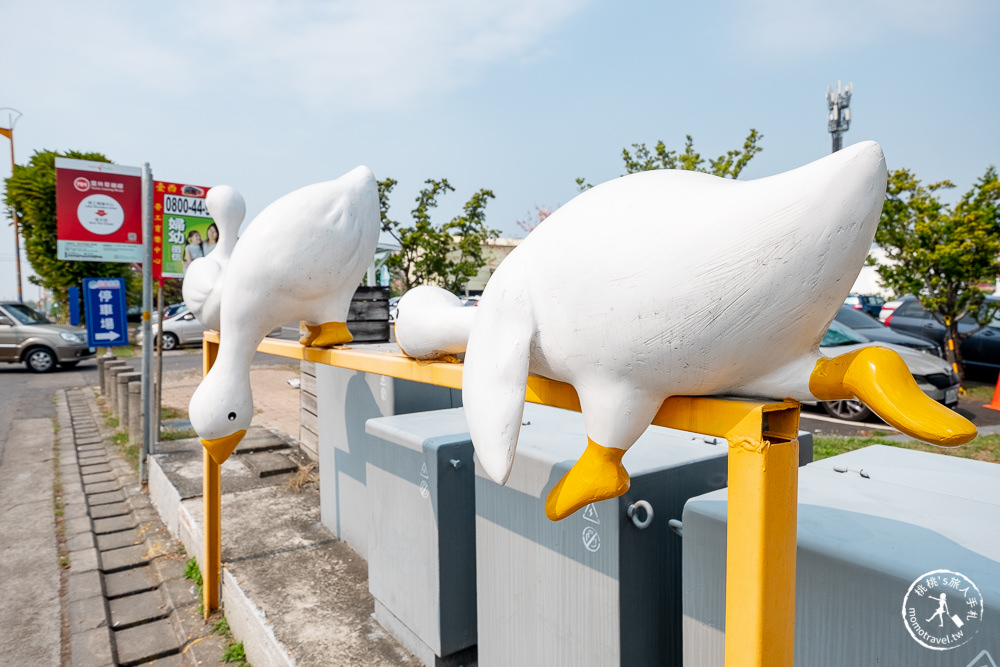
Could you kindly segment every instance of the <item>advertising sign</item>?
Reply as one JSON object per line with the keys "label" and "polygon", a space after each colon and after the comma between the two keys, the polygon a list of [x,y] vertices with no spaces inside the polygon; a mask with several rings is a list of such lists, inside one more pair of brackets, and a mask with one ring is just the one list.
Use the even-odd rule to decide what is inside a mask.
{"label": "advertising sign", "polygon": [[181,278],[190,262],[211,252],[218,241],[218,230],[208,213],[205,203],[205,197],[209,188],[200,186],[161,182],[154,182],[153,228],[153,275],[154,279],[167,278]]}
{"label": "advertising sign", "polygon": [[84,300],[88,334],[88,346],[93,347],[108,347],[128,344],[126,295],[124,278],[87,278],[83,280]]}
{"label": "advertising sign", "polygon": [[57,259],[64,260],[114,262],[142,262],[141,205],[141,168],[57,157],[55,161],[56,171],[57,231]]}

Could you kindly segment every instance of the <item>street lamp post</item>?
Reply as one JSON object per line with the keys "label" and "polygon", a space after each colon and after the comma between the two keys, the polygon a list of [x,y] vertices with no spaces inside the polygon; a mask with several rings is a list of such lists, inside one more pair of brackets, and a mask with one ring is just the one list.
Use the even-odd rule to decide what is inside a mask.
{"label": "street lamp post", "polygon": [[832,152],[838,152],[842,147],[842,136],[849,129],[851,114],[849,106],[854,84],[850,83],[842,89],[840,81],[838,81],[836,92],[828,87],[827,98],[829,111],[828,122],[828,130],[832,136]]}
{"label": "street lamp post", "polygon": [[[17,211],[12,208],[11,213],[14,225],[15,243],[15,259],[17,279],[17,294],[18,302],[23,302],[20,256],[19,241],[19,220]],[[0,127],[0,134],[7,137],[10,141],[11,168],[13,177],[15,162],[13,132],[14,126],[21,115],[21,113],[15,109],[9,108],[0,108],[0,111],[8,111],[8,128]]]}

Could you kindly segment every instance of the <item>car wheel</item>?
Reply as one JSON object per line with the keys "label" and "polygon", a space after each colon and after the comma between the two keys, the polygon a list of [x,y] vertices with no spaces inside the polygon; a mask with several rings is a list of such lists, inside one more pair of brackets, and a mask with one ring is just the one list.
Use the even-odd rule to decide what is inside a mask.
{"label": "car wheel", "polygon": [[825,411],[832,416],[842,420],[859,422],[870,418],[873,414],[869,408],[859,401],[855,400],[822,401],[821,404]]}
{"label": "car wheel", "polygon": [[164,351],[168,351],[176,349],[178,347],[179,343],[177,336],[173,333],[165,332],[162,339],[162,348]]}
{"label": "car wheel", "polygon": [[53,352],[45,348],[37,347],[28,351],[24,360],[28,368],[32,371],[38,373],[44,373],[52,371],[56,366],[57,360]]}

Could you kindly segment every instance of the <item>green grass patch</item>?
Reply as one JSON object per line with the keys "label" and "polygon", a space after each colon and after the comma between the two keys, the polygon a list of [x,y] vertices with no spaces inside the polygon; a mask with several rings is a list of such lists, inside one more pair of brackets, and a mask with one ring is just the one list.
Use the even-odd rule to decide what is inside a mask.
{"label": "green grass patch", "polygon": [[112,348],[97,348],[97,356],[101,356],[109,352],[119,358],[133,358],[141,353],[141,346],[125,345],[123,346],[116,346]]}
{"label": "green grass patch", "polygon": [[188,419],[188,411],[170,407],[161,407],[161,420],[166,419]]}
{"label": "green grass patch", "polygon": [[225,663],[231,663],[239,667],[251,667],[246,661],[244,647],[242,642],[235,642],[227,645],[223,653],[222,660]]}
{"label": "green grass patch", "polygon": [[232,633],[226,618],[222,617],[212,626],[211,633],[227,638],[232,638]]}
{"label": "green grass patch", "polygon": [[955,456],[996,463],[1000,463],[1000,433],[978,437],[964,445],[957,447],[939,447],[916,441],[893,441],[877,437],[846,437],[828,436],[814,437],[814,460],[819,460],[872,445],[879,444],[951,456]]}
{"label": "green grass patch", "polygon": [[987,404],[991,402],[996,388],[992,385],[969,383],[965,383],[962,388],[963,392],[962,400],[972,403]]}
{"label": "green grass patch", "polygon": [[197,596],[199,601],[198,610],[198,615],[204,615],[204,606],[203,583],[201,572],[196,558],[192,557],[187,561],[185,568],[184,577],[196,584],[197,590]]}
{"label": "green grass patch", "polygon": [[169,441],[185,439],[196,437],[196,432],[192,429],[182,429],[176,430],[172,429],[169,429],[161,431],[160,438],[161,441]]}
{"label": "green grass patch", "polygon": [[114,429],[118,428],[120,424],[120,419],[116,416],[110,415],[105,417],[105,423],[108,428]]}

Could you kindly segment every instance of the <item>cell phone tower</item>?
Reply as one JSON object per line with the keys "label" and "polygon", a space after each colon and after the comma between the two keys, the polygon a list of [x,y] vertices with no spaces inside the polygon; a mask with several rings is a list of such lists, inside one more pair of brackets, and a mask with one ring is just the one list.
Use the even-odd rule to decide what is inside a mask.
{"label": "cell phone tower", "polygon": [[829,109],[828,124],[828,130],[832,136],[832,152],[838,152],[842,147],[842,136],[849,128],[851,117],[851,112],[849,106],[854,84],[848,83],[843,89],[839,80],[835,92],[829,87],[826,95]]}

